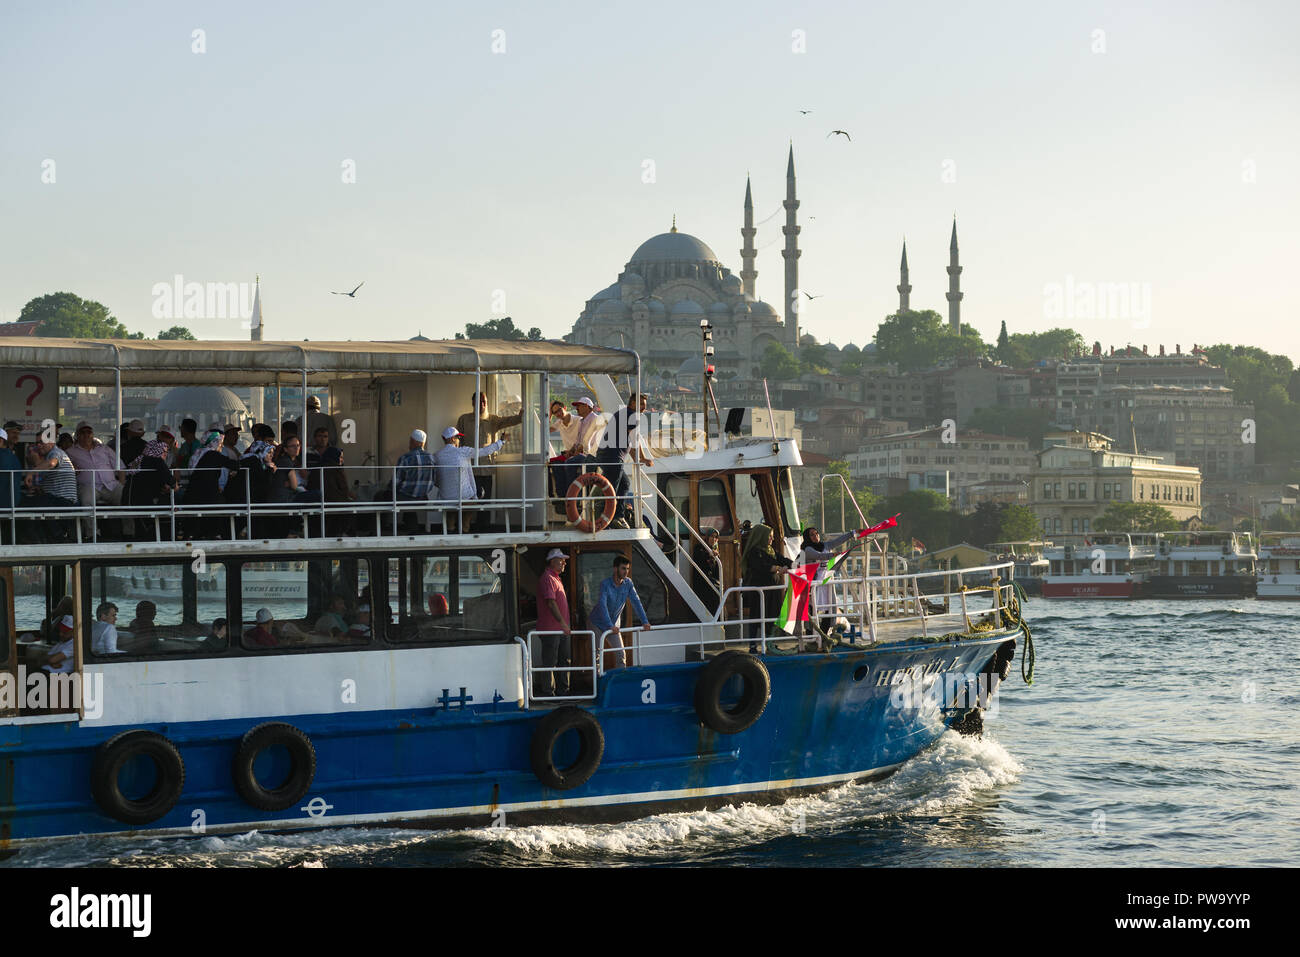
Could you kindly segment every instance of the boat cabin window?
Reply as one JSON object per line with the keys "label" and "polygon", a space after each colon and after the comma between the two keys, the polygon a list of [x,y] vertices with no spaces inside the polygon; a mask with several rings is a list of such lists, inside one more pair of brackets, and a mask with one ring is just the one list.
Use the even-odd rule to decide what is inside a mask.
{"label": "boat cabin window", "polygon": [[240,567],[242,623],[240,632],[244,649],[259,651],[275,648],[313,647],[370,644],[375,626],[369,601],[371,580],[369,559],[361,558],[271,562],[244,562]]}
{"label": "boat cabin window", "polygon": [[[583,551],[578,557],[577,582],[577,600],[570,596],[571,611],[578,612],[574,605],[580,606],[581,621],[587,621],[603,580],[612,576],[614,555],[626,554],[621,549],[605,551]],[[669,620],[668,588],[665,582],[635,548],[629,556],[631,561],[630,576],[643,607],[651,623],[657,625]],[[628,602],[623,620],[633,626],[639,626],[640,622]]]}
{"label": "boat cabin window", "polygon": [[14,618],[15,632],[19,639],[30,636],[30,640],[46,641],[55,638],[50,621],[57,611],[60,616],[74,611],[68,589],[71,578],[70,566],[58,564],[11,565],[14,599]]}
{"label": "boat cabin window", "polygon": [[[415,555],[389,560],[394,577],[387,579],[397,611],[396,627],[390,631],[389,639],[398,642],[501,641],[506,633],[506,584],[504,572],[496,572],[491,555],[461,554]],[[503,560],[496,563],[496,567],[503,568]]]}
{"label": "boat cabin window", "polygon": [[724,482],[719,478],[701,479],[699,486],[699,529],[716,528],[722,536],[730,536],[734,530],[730,504]]}
{"label": "boat cabin window", "polygon": [[221,651],[227,645],[214,632],[213,624],[228,618],[225,563],[198,560],[190,562],[87,566],[83,575],[86,586],[82,629],[87,657],[92,660],[110,660],[117,655],[149,656]]}
{"label": "boat cabin window", "polygon": [[750,527],[764,522],[762,501],[759,495],[758,476],[741,474],[736,476],[736,487],[735,492],[737,520],[742,526],[748,521]]}

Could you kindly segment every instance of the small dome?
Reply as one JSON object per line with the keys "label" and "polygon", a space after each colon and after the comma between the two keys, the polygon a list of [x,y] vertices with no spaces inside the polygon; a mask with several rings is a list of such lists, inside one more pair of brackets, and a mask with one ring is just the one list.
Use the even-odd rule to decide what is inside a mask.
{"label": "small dome", "polygon": [[730,295],[740,295],[743,291],[743,283],[739,276],[734,275],[729,275],[724,279],[722,284],[724,292]]}
{"label": "small dome", "polygon": [[683,361],[679,366],[676,373],[678,376],[691,374],[695,375],[699,375],[703,372],[704,366],[703,358],[698,355],[694,355]]}
{"label": "small dome", "polygon": [[719,301],[709,306],[708,310],[709,316],[726,316],[730,314],[730,308],[726,303]]}
{"label": "small dome", "polygon": [[770,304],[760,300],[755,300],[750,305],[750,312],[754,317],[778,318],[778,314]]}
{"label": "small dome", "polygon": [[645,280],[641,275],[635,272],[625,272],[621,279],[621,283],[628,285],[644,285]]}
{"label": "small dome", "polygon": [[712,249],[696,237],[676,231],[657,235],[641,244],[629,259],[629,264],[643,262],[700,262],[719,263],[719,259]]}
{"label": "small dome", "polygon": [[663,301],[657,298],[651,298],[647,304],[651,315],[658,317],[663,317],[667,315],[667,309]]}
{"label": "small dome", "polygon": [[618,283],[616,282],[597,293],[592,297],[592,301],[598,301],[612,299],[621,299],[621,291]]}
{"label": "small dome", "polygon": [[692,299],[686,298],[679,301],[673,306],[671,315],[673,319],[686,318],[694,318],[703,317],[704,313],[703,308],[696,302]]}
{"label": "small dome", "polygon": [[626,316],[628,311],[621,299],[613,299],[611,300],[606,300],[599,305],[595,312],[596,318],[622,318]]}
{"label": "small dome", "polygon": [[151,414],[159,425],[165,424],[177,427],[182,419],[189,418],[195,419],[201,431],[214,423],[231,421],[242,423],[249,413],[245,404],[232,390],[222,387],[198,386],[184,386],[172,389],[163,395]]}
{"label": "small dome", "polygon": [[850,343],[843,347],[842,352],[845,354],[859,354],[861,351],[859,347],[852,343]]}

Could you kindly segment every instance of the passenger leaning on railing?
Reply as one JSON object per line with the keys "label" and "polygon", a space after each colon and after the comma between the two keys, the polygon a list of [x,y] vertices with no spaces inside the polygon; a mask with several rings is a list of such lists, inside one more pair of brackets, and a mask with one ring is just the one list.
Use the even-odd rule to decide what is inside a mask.
{"label": "passenger leaning on railing", "polygon": [[548,551],[545,569],[538,582],[537,599],[537,631],[562,633],[539,636],[540,652],[534,694],[540,697],[566,697],[569,693],[569,672],[544,670],[569,667],[571,656],[571,636],[570,613],[565,590],[561,577],[567,563],[567,555],[559,548]]}
{"label": "passenger leaning on railing", "polygon": [[[122,502],[124,473],[117,469],[117,456],[115,451],[97,440],[92,426],[84,421],[77,425],[74,445],[67,452],[76,470],[78,485],[78,499],[82,509],[89,509],[92,505],[117,506]],[[92,518],[82,517],[83,538],[90,540],[92,533]]]}
{"label": "passenger leaning on railing", "polygon": [[[0,431],[0,509],[7,511],[19,502],[22,486],[22,464],[17,456],[8,446],[8,436]],[[0,524],[0,543],[15,544],[8,541],[11,526],[7,520]]]}
{"label": "passenger leaning on railing", "polygon": [[[422,429],[414,429],[410,436],[409,450],[398,459],[394,477],[395,485],[394,495],[397,502],[429,502],[437,496],[437,464],[433,455],[424,447],[428,436]],[[416,521],[414,513],[408,511],[402,515],[402,525],[410,530]]]}
{"label": "passenger leaning on railing", "polygon": [[[480,458],[493,455],[502,448],[506,440],[505,432],[495,441],[479,449],[462,447],[463,432],[453,426],[449,426],[442,433],[444,445],[434,457],[438,467],[437,478],[438,498],[445,504],[477,499],[480,486],[471,469],[471,461],[477,462]],[[477,510],[464,510],[461,531],[467,530],[477,514]],[[453,530],[457,519],[455,513],[449,513],[446,518],[448,530]]]}
{"label": "passenger leaning on railing", "polygon": [[643,630],[649,630],[651,626],[630,575],[631,561],[624,555],[617,555],[613,561],[613,575],[601,581],[597,598],[589,612],[588,620],[597,638],[605,631],[613,630],[605,641],[606,654],[605,668],[609,670],[627,665],[626,652],[619,623],[625,606],[630,601]]}
{"label": "passenger leaning on railing", "polygon": [[[77,483],[75,467],[67,454],[53,443],[37,442],[32,445],[32,470],[26,477],[27,497],[21,504],[25,507],[48,509],[77,508]],[[62,519],[34,522],[29,538],[39,543],[51,543],[70,540],[73,536],[71,521]]]}
{"label": "passenger leaning on railing", "polygon": [[[772,528],[760,523],[753,526],[747,538],[741,557],[742,585],[755,588],[769,587],[779,584],[792,562],[784,556],[776,553],[772,546]],[[757,652],[757,641],[766,636],[766,622],[757,619],[774,619],[779,609],[782,597],[774,591],[769,592],[747,591],[744,595],[744,618],[756,620],[748,626],[751,652]]]}

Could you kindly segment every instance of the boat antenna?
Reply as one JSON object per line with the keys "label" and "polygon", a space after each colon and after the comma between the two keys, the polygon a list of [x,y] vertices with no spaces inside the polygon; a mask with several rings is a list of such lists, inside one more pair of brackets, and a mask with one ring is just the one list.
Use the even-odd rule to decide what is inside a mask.
{"label": "boat antenna", "polygon": [[763,381],[767,408],[769,415],[769,423],[772,434],[772,452],[775,454],[779,452],[779,444],[777,440],[775,425],[768,386],[766,378]]}

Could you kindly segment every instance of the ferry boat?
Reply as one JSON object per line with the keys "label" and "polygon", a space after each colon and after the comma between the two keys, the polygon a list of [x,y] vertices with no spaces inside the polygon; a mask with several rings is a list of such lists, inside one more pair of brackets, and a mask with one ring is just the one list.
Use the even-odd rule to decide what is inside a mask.
{"label": "ferry boat", "polygon": [[1161,599],[1172,598],[1243,598],[1256,594],[1256,554],[1251,534],[1235,532],[1198,531],[1188,532],[1159,533],[1153,571],[1146,583],[1145,597]]}
{"label": "ferry boat", "polygon": [[1042,577],[1042,596],[1050,598],[1119,598],[1126,599],[1143,597],[1156,549],[1151,535],[1142,533],[1098,533],[1088,535],[1066,535],[1061,541],[1044,547],[1044,556],[1049,563],[1049,569]]}
{"label": "ferry boat", "polygon": [[[787,548],[801,528],[788,473],[799,452],[788,439],[760,450],[711,440],[703,453],[631,469],[632,528],[563,523],[548,500],[546,422],[552,375],[583,375],[612,391],[616,375],[640,385],[640,360],[630,351],[561,344],[478,341],[365,343],[157,342],[27,339],[0,352],[0,369],[39,369],[60,386],[112,385],[120,408],[122,387],[176,382],[329,388],[328,412],[355,437],[346,460],[390,463],[362,468],[374,493],[346,503],[122,506],[48,512],[18,504],[0,517],[11,537],[0,561],[0,851],[85,835],[178,836],[350,826],[446,827],[631,818],[661,811],[775,800],[890,774],[950,728],[972,734],[1029,628],[1007,577],[1011,563],[968,570],[991,583],[922,600],[919,575],[891,574],[868,536],[830,585],[837,628],[818,651],[774,628],[785,587],[744,588],[729,556],[712,582],[692,582],[688,562],[703,523],[742,529],[746,508],[774,530],[776,546]],[[491,495],[471,502],[397,499],[393,465],[415,427],[437,437],[476,394],[520,397],[507,449],[481,467]],[[587,618],[590,598],[618,555],[626,557],[651,626],[625,619],[626,660]],[[556,634],[539,632],[537,589],[548,555],[557,548],[567,560],[563,580],[573,614],[570,663],[548,664],[542,653]],[[170,583],[129,623],[122,607],[117,654],[97,644],[96,612],[129,577]],[[70,674],[51,678],[39,669],[60,663],[56,615],[71,605]],[[150,541],[111,541],[105,523],[128,517],[154,532]],[[24,532],[59,521],[75,539],[61,544],[27,544]],[[262,587],[268,562],[293,589],[271,610]],[[197,518],[217,518],[223,537],[201,540],[176,537]],[[241,529],[304,528],[304,538],[238,537]],[[349,517],[352,534],[327,538],[328,517]],[[347,632],[319,625],[334,612],[347,620]],[[39,592],[15,596],[14,583],[35,581]],[[475,511],[485,518],[482,531],[462,531]],[[1022,656],[1022,676],[1032,679],[1032,657]]]}
{"label": "ferry boat", "polygon": [[1300,600],[1300,532],[1265,532],[1260,535],[1258,558],[1257,597],[1261,599],[1285,599]]}
{"label": "ferry boat", "polygon": [[1017,542],[1001,542],[990,544],[987,549],[995,554],[997,561],[1009,560],[1013,562],[1014,581],[1030,596],[1042,594],[1044,578],[1050,569],[1050,563],[1044,553],[1044,548],[1052,544],[1039,541],[1021,541]]}

